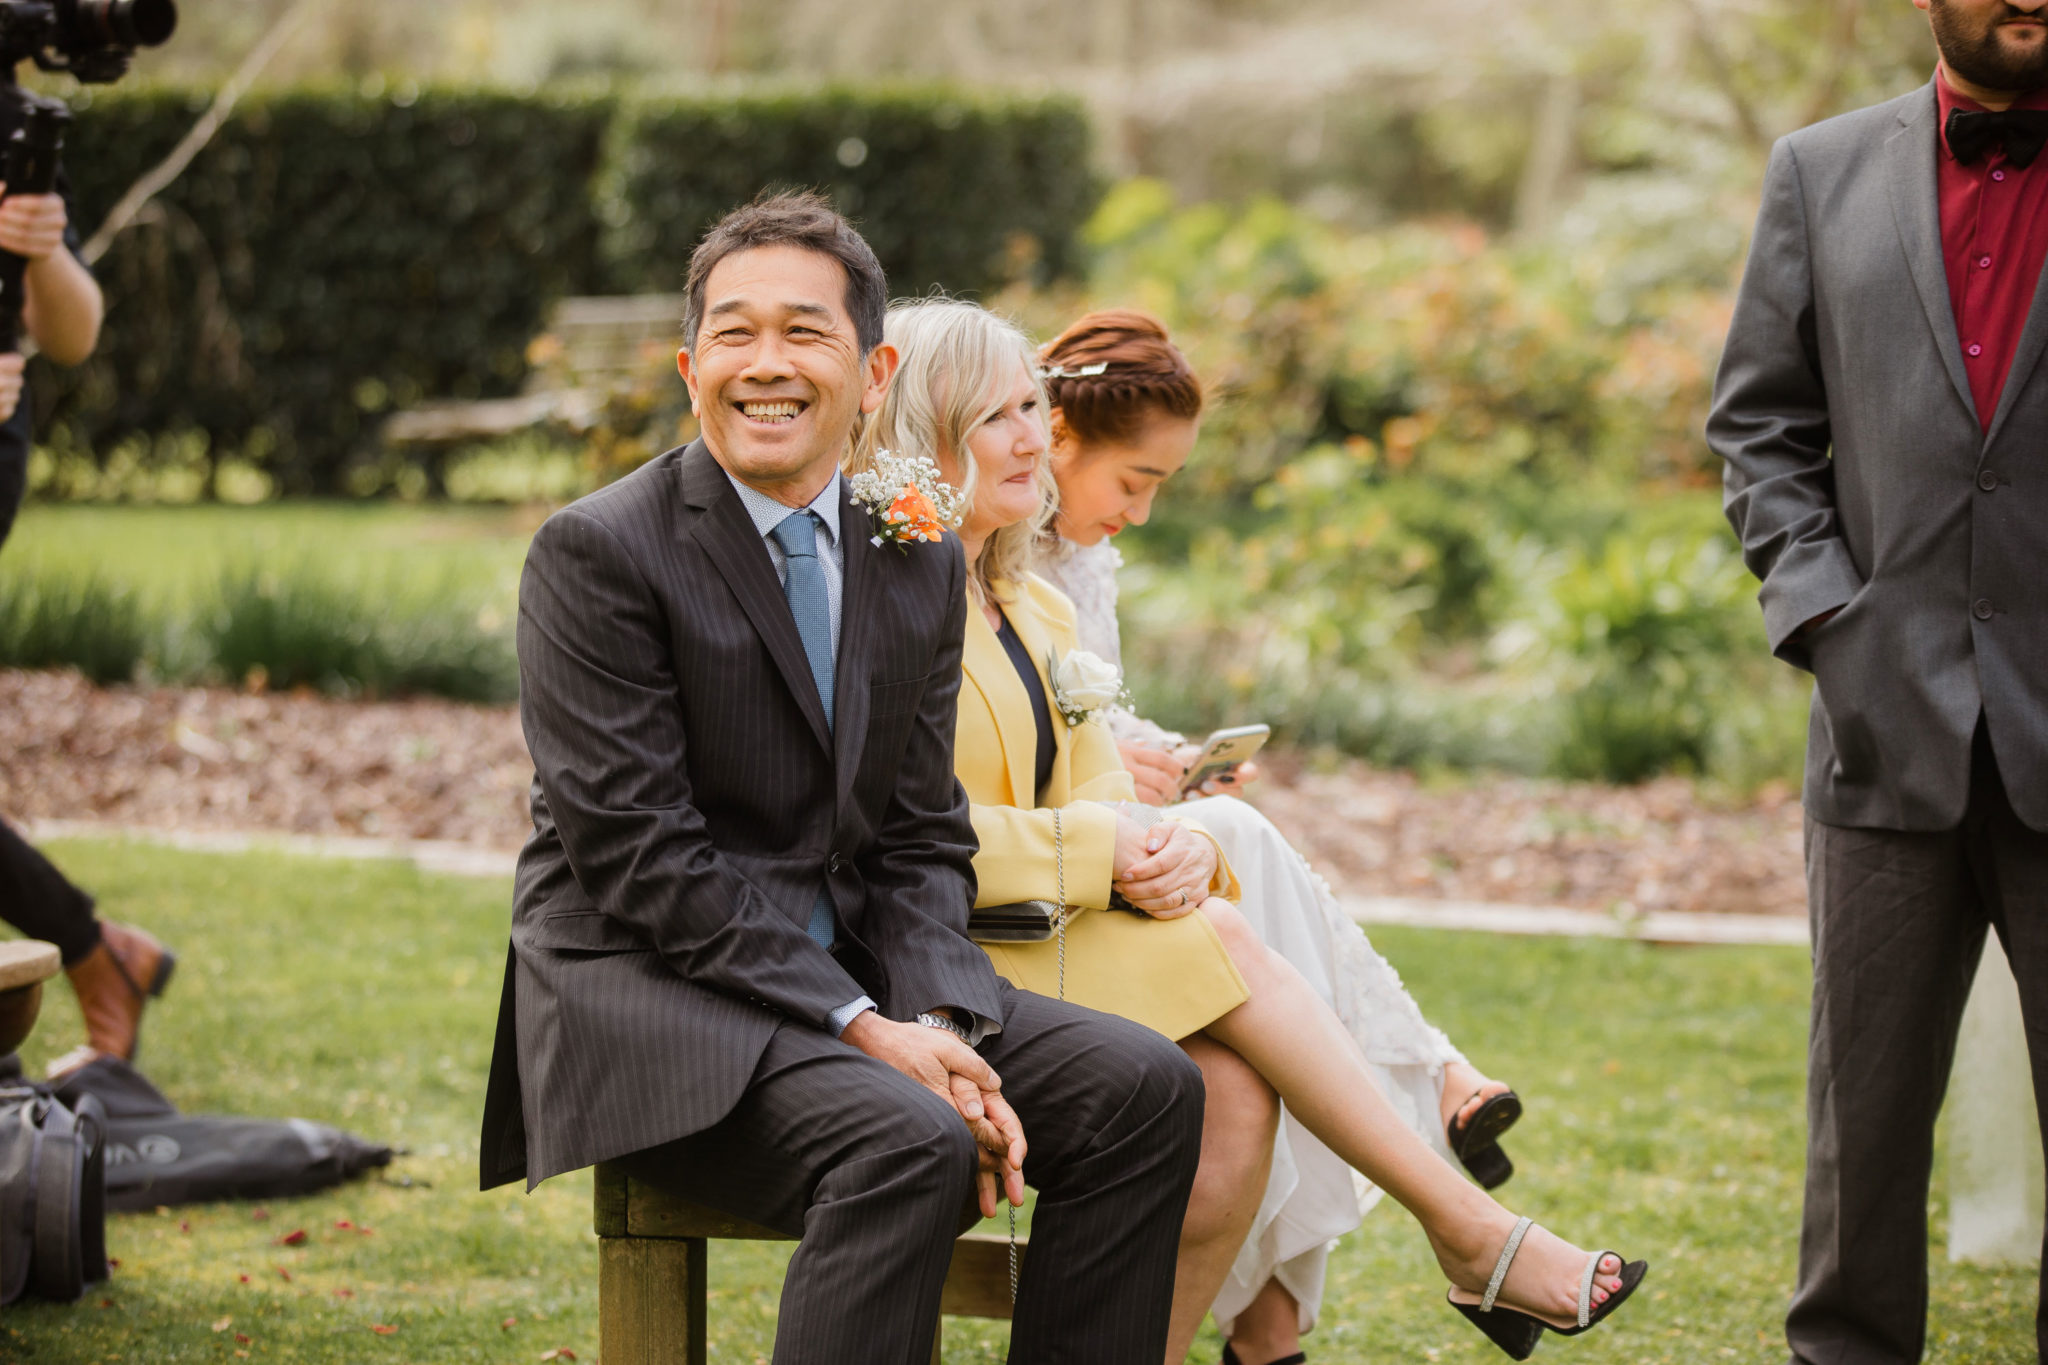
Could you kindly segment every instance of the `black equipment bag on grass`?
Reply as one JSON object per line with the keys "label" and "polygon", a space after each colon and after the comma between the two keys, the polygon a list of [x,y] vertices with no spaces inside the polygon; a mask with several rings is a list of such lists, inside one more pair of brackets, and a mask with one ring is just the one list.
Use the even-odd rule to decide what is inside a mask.
{"label": "black equipment bag on grass", "polygon": [[14,1078],[0,1078],[0,1304],[12,1303],[30,1289],[45,1300],[70,1301],[81,1298],[87,1284],[107,1278],[104,1232],[105,1194],[104,1150],[105,1112],[98,1098],[86,1094],[68,1104],[43,1088],[27,1085]]}
{"label": "black equipment bag on grass", "polygon": [[55,1092],[60,1100],[103,1104],[107,1135],[106,1206],[119,1212],[214,1200],[279,1198],[314,1193],[389,1163],[393,1150],[326,1125],[295,1118],[282,1120],[183,1115],[146,1078],[118,1058],[100,1057],[66,1076]]}

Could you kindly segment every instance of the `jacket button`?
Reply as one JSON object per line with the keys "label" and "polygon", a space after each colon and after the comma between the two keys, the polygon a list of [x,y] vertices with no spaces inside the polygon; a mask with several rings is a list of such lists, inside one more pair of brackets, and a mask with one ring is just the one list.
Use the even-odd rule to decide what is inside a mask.
{"label": "jacket button", "polygon": [[1995,608],[1990,600],[1980,598],[1973,605],[1973,615],[1980,620],[1990,620],[1995,613]]}
{"label": "jacket button", "polygon": [[835,852],[830,855],[828,866],[828,871],[833,874],[837,874],[843,870],[846,864],[844,857],[839,853]]}
{"label": "jacket button", "polygon": [[1995,472],[1985,468],[1977,475],[1977,481],[1979,488],[1987,492],[1994,491],[1998,486],[1999,480]]}

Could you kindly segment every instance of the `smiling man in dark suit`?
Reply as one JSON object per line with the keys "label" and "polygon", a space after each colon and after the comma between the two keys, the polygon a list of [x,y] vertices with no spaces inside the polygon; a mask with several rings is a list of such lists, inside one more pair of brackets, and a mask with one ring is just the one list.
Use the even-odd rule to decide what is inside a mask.
{"label": "smiling man in dark suit", "polygon": [[[1816,677],[1804,792],[1814,961],[1806,1191],[1799,1278],[1786,1326],[1794,1361],[1809,1365],[1904,1365],[1922,1358],[1927,1296],[1927,1200],[1935,1127],[1962,1013],[1988,928],[1999,933],[2019,983],[2038,1102],[2048,1101],[2048,376],[2042,364],[2048,341],[2048,0],[1913,0],[1928,13],[1941,60],[1932,83],[1906,96],[1796,132],[1776,146],[1716,389],[1707,438],[1726,463],[1726,506],[1756,574],[1772,649]],[[2048,1319],[2036,1318],[2039,1347],[2048,1352]]]}
{"label": "smiling man in dark suit", "polygon": [[520,590],[521,712],[536,771],[483,1138],[484,1186],[626,1157],[636,1174],[725,1212],[802,1235],[784,1286],[775,1361],[925,1365],[953,1237],[978,1181],[985,1214],[1029,1179],[1041,1195],[1011,1336],[1014,1361],[1157,1359],[1163,1350],[1179,1227],[1199,1152],[1200,1075],[1166,1039],[1125,1021],[1010,989],[966,935],[974,838],[951,758],[967,592],[958,539],[885,549],[837,473],[858,418],[878,405],[898,359],[881,340],[886,284],[868,244],[820,199],[782,194],[739,209],[709,232],[691,260],[682,369],[704,437],[551,517],[534,539]]}

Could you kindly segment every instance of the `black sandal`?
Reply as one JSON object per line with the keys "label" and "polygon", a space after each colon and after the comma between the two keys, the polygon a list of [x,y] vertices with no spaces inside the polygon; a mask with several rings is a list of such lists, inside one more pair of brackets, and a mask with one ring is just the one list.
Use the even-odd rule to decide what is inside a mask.
{"label": "black sandal", "polygon": [[1535,1316],[1508,1307],[1496,1307],[1496,1300],[1510,1266],[1534,1220],[1520,1217],[1500,1255],[1480,1305],[1472,1305],[1446,1299],[1516,1362],[1529,1359],[1546,1329],[1562,1336],[1577,1336],[1598,1325],[1629,1298],[1648,1273],[1647,1261],[1625,1262],[1620,1272],[1621,1285],[1603,1304],[1593,1305],[1591,1297],[1599,1263],[1607,1256],[1620,1254],[1605,1250],[1592,1253],[1581,1285],[1575,1326],[1558,1328]]}
{"label": "black sandal", "polygon": [[1514,1173],[1514,1165],[1498,1144],[1498,1139],[1523,1116],[1523,1104],[1513,1089],[1488,1098],[1471,1118],[1459,1127],[1455,1115],[1446,1128],[1447,1144],[1482,1188],[1492,1190],[1505,1183]]}

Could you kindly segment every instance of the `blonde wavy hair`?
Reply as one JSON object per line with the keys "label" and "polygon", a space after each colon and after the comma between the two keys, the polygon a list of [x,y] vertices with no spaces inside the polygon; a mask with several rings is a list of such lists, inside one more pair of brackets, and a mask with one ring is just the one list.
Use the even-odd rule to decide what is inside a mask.
{"label": "blonde wavy hair", "polygon": [[[845,465],[851,474],[870,468],[877,448],[902,456],[926,456],[945,470],[956,465],[961,489],[971,509],[978,479],[967,441],[976,429],[1004,406],[1019,365],[1032,377],[1042,422],[1050,411],[1032,342],[1015,324],[971,303],[939,297],[899,302],[887,309],[883,340],[897,350],[902,360],[881,407],[867,420]],[[969,573],[988,600],[1005,600],[996,585],[1018,583],[1039,559],[1041,539],[1057,511],[1057,492],[1048,457],[1039,462],[1040,507],[1034,517],[992,533]]]}

